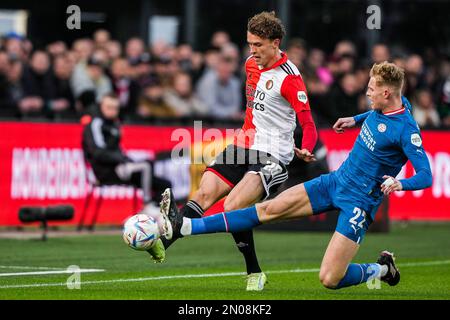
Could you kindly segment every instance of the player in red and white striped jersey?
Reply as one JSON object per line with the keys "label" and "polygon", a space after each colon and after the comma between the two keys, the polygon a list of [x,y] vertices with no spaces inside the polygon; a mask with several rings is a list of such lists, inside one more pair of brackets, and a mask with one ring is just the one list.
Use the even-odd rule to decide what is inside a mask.
{"label": "player in red and white striped jersey", "polygon": [[[298,69],[279,48],[282,39],[285,33],[284,27],[274,13],[263,12],[251,18],[248,24],[247,40],[252,55],[246,60],[246,94],[247,100],[245,121],[242,129],[236,137],[233,144],[228,146],[207,168],[201,180],[199,189],[182,210],[184,216],[193,218],[202,216],[204,212],[216,202],[227,195],[224,205],[226,211],[247,207],[266,198],[275,191],[288,177],[286,166],[293,158],[295,154],[306,162],[316,161],[312,152],[317,139],[317,131],[312,118],[305,85]],[[262,290],[267,278],[260,268],[255,251],[252,230],[232,234],[234,239],[246,262],[248,275],[247,290]],[[168,188],[164,195],[165,202],[161,208],[168,214],[178,211]],[[296,115],[303,130],[302,149],[295,148],[293,134],[296,127]],[[165,249],[172,242],[163,238]]]}

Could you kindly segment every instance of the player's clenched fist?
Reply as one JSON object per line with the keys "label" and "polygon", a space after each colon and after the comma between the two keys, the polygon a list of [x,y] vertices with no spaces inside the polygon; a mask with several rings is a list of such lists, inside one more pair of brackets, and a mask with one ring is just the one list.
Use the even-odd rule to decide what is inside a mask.
{"label": "player's clenched fist", "polygon": [[353,117],[348,117],[344,118],[339,118],[334,125],[333,128],[337,133],[343,133],[345,128],[350,128],[354,126],[355,126],[355,121]]}
{"label": "player's clenched fist", "polygon": [[294,148],[294,149],[296,156],[306,162],[309,162],[316,161],[315,155],[311,153],[306,149],[302,149]]}
{"label": "player's clenched fist", "polygon": [[403,188],[401,182],[392,177],[385,175],[384,174],[383,179],[387,179],[382,183],[381,187],[381,191],[386,195],[388,195],[395,191],[401,191]]}

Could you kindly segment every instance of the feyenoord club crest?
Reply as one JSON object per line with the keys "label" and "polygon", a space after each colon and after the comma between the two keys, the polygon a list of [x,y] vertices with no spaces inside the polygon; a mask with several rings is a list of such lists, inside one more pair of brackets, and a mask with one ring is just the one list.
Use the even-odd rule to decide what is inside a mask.
{"label": "feyenoord club crest", "polygon": [[387,127],[386,126],[384,123],[380,123],[378,126],[378,131],[382,133],[386,131]]}
{"label": "feyenoord club crest", "polygon": [[273,87],[273,82],[272,80],[268,80],[266,83],[266,89],[269,90]]}

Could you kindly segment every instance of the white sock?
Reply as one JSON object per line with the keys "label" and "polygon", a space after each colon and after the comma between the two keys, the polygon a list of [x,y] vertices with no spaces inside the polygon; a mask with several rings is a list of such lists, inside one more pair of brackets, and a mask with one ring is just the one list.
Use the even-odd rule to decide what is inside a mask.
{"label": "white sock", "polygon": [[192,226],[191,219],[189,218],[183,217],[183,223],[181,227],[180,233],[184,236],[189,235],[191,235],[192,230]]}
{"label": "white sock", "polygon": [[380,267],[380,277],[384,277],[387,274],[388,270],[388,266],[386,265],[379,265]]}

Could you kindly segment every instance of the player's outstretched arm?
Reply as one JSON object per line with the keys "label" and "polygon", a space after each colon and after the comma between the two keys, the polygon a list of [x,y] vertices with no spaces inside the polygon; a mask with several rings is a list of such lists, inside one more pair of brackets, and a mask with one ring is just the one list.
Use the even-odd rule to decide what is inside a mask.
{"label": "player's outstretched arm", "polygon": [[353,117],[348,117],[344,118],[339,118],[333,126],[333,130],[334,129],[336,133],[344,133],[346,128],[350,128],[355,126],[356,123]]}
{"label": "player's outstretched arm", "polygon": [[351,128],[358,124],[362,123],[368,116],[372,111],[373,110],[371,110],[364,113],[351,117],[339,118],[333,126],[333,129],[338,133],[344,133],[346,128]]}
{"label": "player's outstretched arm", "polygon": [[315,155],[311,153],[308,149],[305,148],[301,149],[294,147],[294,151],[297,157],[301,159],[306,162],[311,162],[316,161]]}
{"label": "player's outstretched arm", "polygon": [[318,139],[318,135],[309,104],[305,85],[300,75],[289,75],[284,80],[281,89],[281,94],[290,104],[295,111],[300,125],[303,132],[302,145],[301,143],[302,149],[294,148],[296,156],[306,162],[311,162],[316,160],[315,156],[312,153]]}
{"label": "player's outstretched arm", "polygon": [[404,130],[401,139],[401,146],[403,151],[411,162],[415,170],[416,174],[410,178],[398,180],[389,176],[383,176],[383,178],[387,180],[381,185],[381,190],[384,194],[388,195],[394,191],[409,190],[419,190],[427,188],[432,185],[432,176],[430,164],[427,156],[422,144],[422,139],[419,130],[414,126],[410,124],[407,124],[408,127]]}
{"label": "player's outstretched arm", "polygon": [[403,190],[418,190],[427,188],[432,185],[432,175],[430,163],[423,146],[421,134],[416,123],[408,123],[401,137],[401,144],[403,151],[415,169],[416,174],[409,178],[400,180],[403,186]]}

